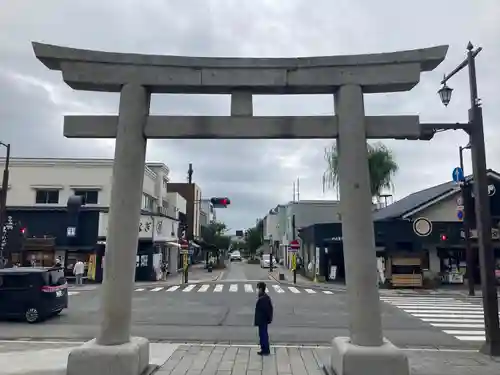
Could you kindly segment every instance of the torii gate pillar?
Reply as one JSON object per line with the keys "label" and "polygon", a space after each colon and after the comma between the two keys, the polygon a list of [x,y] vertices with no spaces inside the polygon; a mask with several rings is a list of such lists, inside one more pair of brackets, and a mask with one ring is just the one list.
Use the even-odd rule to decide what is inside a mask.
{"label": "torii gate pillar", "polygon": [[[416,116],[365,116],[363,98],[364,93],[378,93],[408,91],[419,82],[421,72],[432,70],[444,60],[448,46],[383,54],[279,59],[202,58],[175,56],[151,56],[90,51],[33,43],[35,54],[49,69],[62,71],[64,81],[74,89],[96,91],[120,92],[119,116],[65,116],[64,134],[68,137],[85,138],[116,138],[115,158],[102,297],[102,321],[98,337],[71,352],[68,361],[68,375],[81,375],[105,373],[112,375],[139,375],[146,369],[149,355],[147,339],[130,337],[132,296],[146,145],[146,138],[262,139],[267,138],[339,138],[340,191],[348,302],[350,310],[350,337],[333,339],[330,369],[338,375],[409,375],[409,364],[405,354],[383,338],[379,298],[366,143],[366,138],[432,139]],[[335,116],[299,117],[253,117],[252,98],[253,94],[335,94]],[[148,116],[150,93],[228,94],[232,96],[231,116]]]}

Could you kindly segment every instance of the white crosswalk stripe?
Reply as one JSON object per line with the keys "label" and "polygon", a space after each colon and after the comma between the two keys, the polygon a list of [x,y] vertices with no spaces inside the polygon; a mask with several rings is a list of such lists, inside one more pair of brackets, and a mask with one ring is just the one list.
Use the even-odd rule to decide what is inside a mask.
{"label": "white crosswalk stripe", "polygon": [[437,328],[461,341],[480,342],[485,340],[485,330],[483,313],[483,309],[479,301],[475,304],[451,298],[427,297],[388,297],[382,296],[380,300],[404,311],[412,316]]}
{"label": "white crosswalk stripe", "polygon": [[81,292],[68,291],[68,295],[70,296],[73,295],[77,295]]}
{"label": "white crosswalk stripe", "polygon": [[214,289],[214,292],[222,292],[223,290],[223,285],[221,284],[217,284]]}
{"label": "white crosswalk stripe", "polygon": [[189,285],[183,289],[183,292],[189,292],[193,290],[196,286],[196,284],[193,284]]}
{"label": "white crosswalk stripe", "polygon": [[276,292],[280,294],[285,292],[279,285],[273,284],[272,286]]}
{"label": "white crosswalk stripe", "polygon": [[312,289],[305,289],[305,291],[309,294],[315,294],[316,292]]}
{"label": "white crosswalk stripe", "polygon": [[157,287],[153,289],[151,289],[152,292],[156,292],[160,291],[164,289],[164,287]]}
{"label": "white crosswalk stripe", "polygon": [[176,286],[172,286],[167,289],[167,292],[172,292],[177,290],[181,287],[178,285],[174,285]]}
{"label": "white crosswalk stripe", "polygon": [[333,292],[328,290],[323,290],[323,293],[326,294],[330,295],[334,293]]}
{"label": "white crosswalk stripe", "polygon": [[205,292],[209,289],[210,285],[206,284],[202,285],[198,291],[199,292]]}
{"label": "white crosswalk stripe", "polygon": [[288,288],[291,292],[297,294],[301,292],[295,287],[288,287]]}

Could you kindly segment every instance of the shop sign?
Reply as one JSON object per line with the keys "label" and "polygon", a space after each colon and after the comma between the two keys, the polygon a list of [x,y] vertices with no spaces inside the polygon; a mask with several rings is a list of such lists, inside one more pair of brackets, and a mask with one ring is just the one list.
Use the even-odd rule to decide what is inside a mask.
{"label": "shop sign", "polygon": [[[153,236],[154,223],[153,222],[153,217],[146,215],[141,215],[140,221],[138,229],[139,238],[152,238]],[[99,220],[99,234],[98,232],[99,237],[107,237],[108,227],[108,223],[109,213],[100,213]]]}

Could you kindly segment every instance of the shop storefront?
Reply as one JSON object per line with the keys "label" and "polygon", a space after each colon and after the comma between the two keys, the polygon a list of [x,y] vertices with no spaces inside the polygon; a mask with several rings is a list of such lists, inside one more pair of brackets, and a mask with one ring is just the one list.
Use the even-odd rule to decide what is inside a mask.
{"label": "shop storefront", "polygon": [[68,213],[65,207],[54,207],[50,208],[40,207],[8,207],[8,215],[25,230],[23,245],[8,255],[12,264],[19,263],[26,266],[53,266],[56,259],[60,259],[65,271],[66,276],[73,277],[73,266],[77,260],[82,260],[87,268],[92,254],[95,253],[98,229],[99,210],[85,208],[80,212],[76,235],[70,241],[67,236]]}

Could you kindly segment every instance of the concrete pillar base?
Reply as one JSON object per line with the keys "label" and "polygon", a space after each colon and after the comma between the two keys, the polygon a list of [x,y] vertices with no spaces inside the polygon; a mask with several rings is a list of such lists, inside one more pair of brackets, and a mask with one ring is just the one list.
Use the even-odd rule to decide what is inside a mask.
{"label": "concrete pillar base", "polygon": [[409,361],[405,353],[385,339],[382,346],[373,347],[352,345],[348,337],[335,337],[332,342],[332,348],[330,368],[325,368],[329,373],[337,375],[389,375],[410,375]]}
{"label": "concrete pillar base", "polygon": [[118,345],[103,346],[97,344],[95,339],[85,343],[81,346],[74,349],[69,353],[67,368],[67,375],[86,375],[93,374],[122,375],[138,375],[143,374],[149,365],[149,340],[139,337],[132,337],[129,343]]}

